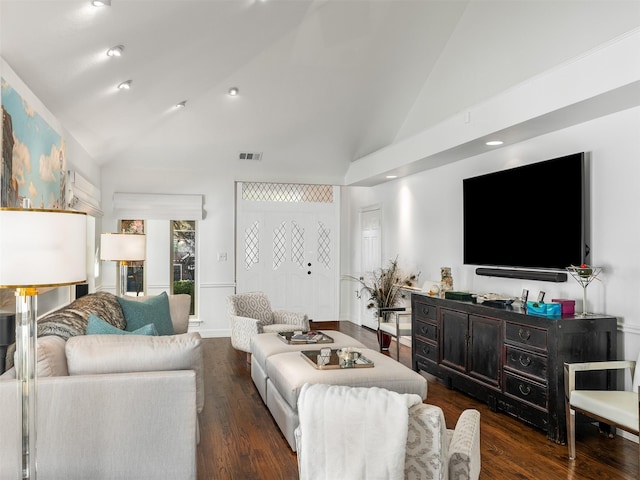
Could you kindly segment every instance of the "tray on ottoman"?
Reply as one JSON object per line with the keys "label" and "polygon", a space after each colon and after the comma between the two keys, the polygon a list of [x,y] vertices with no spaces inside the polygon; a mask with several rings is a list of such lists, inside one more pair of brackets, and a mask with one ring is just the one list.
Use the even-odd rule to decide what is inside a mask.
{"label": "tray on ottoman", "polygon": [[337,350],[331,350],[331,354],[327,357],[323,357],[320,350],[309,350],[300,352],[303,357],[309,361],[314,368],[319,369],[330,369],[353,368],[369,368],[374,367],[374,362],[366,357],[361,355],[356,359],[352,366],[341,366],[339,362],[339,358],[337,354]]}
{"label": "tray on ottoman", "polygon": [[365,348],[365,345],[353,338],[339,331],[333,330],[315,330],[316,332],[323,333],[334,341],[330,344],[304,343],[288,343],[282,340],[282,337],[276,333],[263,333],[252,337],[251,342],[252,359],[251,364],[251,376],[265,404],[267,400],[266,393],[266,384],[267,378],[266,371],[266,367],[269,357],[283,353],[290,352],[297,352],[307,350],[316,350],[322,347],[334,349],[345,347]]}
{"label": "tray on ottoman", "polygon": [[316,344],[333,343],[333,338],[320,331],[309,331],[305,332],[279,332],[277,337],[288,344]]}

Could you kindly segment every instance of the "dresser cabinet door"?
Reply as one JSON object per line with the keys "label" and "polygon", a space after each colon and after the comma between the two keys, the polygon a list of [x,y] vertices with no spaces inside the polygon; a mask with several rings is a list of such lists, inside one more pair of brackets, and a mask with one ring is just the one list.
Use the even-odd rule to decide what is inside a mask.
{"label": "dresser cabinet door", "polygon": [[452,310],[442,308],[440,311],[441,325],[441,342],[442,364],[446,366],[462,372],[466,372],[468,350],[469,330],[468,324],[469,320],[468,314]]}
{"label": "dresser cabinet door", "polygon": [[470,341],[470,352],[468,369],[468,373],[475,378],[493,387],[500,388],[501,374],[502,328],[502,322],[497,319],[471,315],[469,317]]}

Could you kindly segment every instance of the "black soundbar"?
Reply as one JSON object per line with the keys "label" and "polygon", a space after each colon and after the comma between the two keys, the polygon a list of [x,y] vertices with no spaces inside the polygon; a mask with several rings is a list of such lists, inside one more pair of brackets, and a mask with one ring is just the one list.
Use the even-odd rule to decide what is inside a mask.
{"label": "black soundbar", "polygon": [[563,272],[548,272],[528,270],[507,269],[485,268],[477,268],[475,274],[483,276],[487,276],[520,279],[545,281],[558,283],[567,281],[567,274]]}

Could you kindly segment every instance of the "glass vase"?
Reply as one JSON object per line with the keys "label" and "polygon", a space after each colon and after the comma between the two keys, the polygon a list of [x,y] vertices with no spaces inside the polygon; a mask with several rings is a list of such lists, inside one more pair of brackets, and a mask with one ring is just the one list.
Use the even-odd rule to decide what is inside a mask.
{"label": "glass vase", "polygon": [[598,277],[602,270],[600,267],[586,266],[576,267],[572,266],[567,268],[567,270],[576,281],[580,284],[583,289],[583,300],[581,316],[589,316],[587,305],[587,287],[592,281]]}

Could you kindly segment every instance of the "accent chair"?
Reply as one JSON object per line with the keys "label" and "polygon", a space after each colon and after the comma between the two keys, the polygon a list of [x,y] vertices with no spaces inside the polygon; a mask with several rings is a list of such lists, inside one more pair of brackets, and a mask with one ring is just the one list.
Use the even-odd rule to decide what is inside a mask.
{"label": "accent chair", "polygon": [[[620,428],[635,435],[639,435],[639,397],[638,390],[640,383],[640,372],[636,369],[640,358],[640,353],[636,361],[615,361],[572,363],[565,363],[564,367],[567,419],[567,441],[570,459],[574,460],[576,456],[575,449],[575,418],[576,412],[602,423],[615,427],[613,431],[608,434],[612,437],[615,433],[615,428]],[[581,390],[576,387],[576,373],[580,372],[604,370],[619,370],[622,369],[629,369],[632,377],[632,391],[608,390]],[[639,479],[640,477],[640,463],[639,465]]]}
{"label": "accent chair", "polygon": [[271,333],[301,331],[309,331],[309,321],[307,315],[302,313],[284,310],[272,310],[270,302],[265,292],[249,292],[230,295],[228,299],[228,306],[231,328],[231,339],[232,345],[235,349],[247,352],[249,362],[251,351],[251,338],[255,335],[262,333]]}

